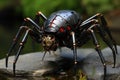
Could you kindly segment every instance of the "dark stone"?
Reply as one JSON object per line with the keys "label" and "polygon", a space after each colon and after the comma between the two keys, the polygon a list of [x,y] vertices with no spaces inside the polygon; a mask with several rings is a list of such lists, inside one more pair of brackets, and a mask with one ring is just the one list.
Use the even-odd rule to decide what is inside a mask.
{"label": "dark stone", "polygon": [[[43,55],[42,52],[31,53],[22,55],[21,54],[16,65],[16,71],[17,77],[14,77],[12,73],[12,62],[14,58],[12,55],[9,59],[9,66],[6,70],[5,65],[5,59],[0,60],[0,77],[2,74],[3,78],[8,78],[12,80],[14,78],[16,78],[16,80],[46,80],[46,77],[43,76],[52,76],[54,75],[55,80],[57,79],[55,78],[56,76],[58,80],[69,80],[69,78],[72,80],[73,80],[71,76],[73,75],[72,71],[74,67],[73,62],[73,55],[72,50],[71,50],[67,48],[62,48],[62,51],[57,50],[54,54],[49,55],[49,54],[46,55],[44,61],[41,61]],[[81,70],[87,75],[88,80],[102,80],[103,78],[103,67],[101,62],[97,53],[94,49],[78,49],[78,63],[77,68]],[[113,59],[111,50],[108,48],[103,49],[102,51],[105,58],[107,62],[107,80],[119,80],[120,78],[120,60],[119,62],[120,54],[120,48],[118,45],[118,52],[119,54],[117,56],[117,63],[116,68],[112,68]],[[69,74],[67,73],[70,71],[71,71]],[[65,77],[66,76],[68,77]]]}
{"label": "dark stone", "polygon": [[[83,61],[81,67],[82,65],[82,70],[83,70],[90,80],[102,80],[104,75],[103,73],[104,73],[103,65],[102,64],[99,57],[97,52],[95,52],[97,51],[93,52],[86,57]],[[107,78],[105,79],[110,80],[117,80],[119,79],[116,79],[120,77],[120,59],[119,61],[120,55],[120,46],[116,47],[118,48],[118,54],[115,56],[117,57],[116,66],[115,68],[112,68],[113,64],[113,58],[112,51],[108,48],[103,49],[102,52],[104,57],[105,57],[107,68]]]}

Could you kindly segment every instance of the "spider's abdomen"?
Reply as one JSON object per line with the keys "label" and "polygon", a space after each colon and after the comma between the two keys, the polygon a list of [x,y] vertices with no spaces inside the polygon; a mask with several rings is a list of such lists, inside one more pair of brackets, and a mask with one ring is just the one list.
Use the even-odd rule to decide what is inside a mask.
{"label": "spider's abdomen", "polygon": [[78,26],[79,23],[80,25],[81,19],[79,15],[79,14],[74,11],[70,10],[61,10],[56,12],[55,11],[52,15],[51,13],[50,17],[45,21],[44,26],[44,31],[47,32],[51,32],[49,33],[54,32],[61,32],[59,33],[72,29],[76,29],[74,28]]}

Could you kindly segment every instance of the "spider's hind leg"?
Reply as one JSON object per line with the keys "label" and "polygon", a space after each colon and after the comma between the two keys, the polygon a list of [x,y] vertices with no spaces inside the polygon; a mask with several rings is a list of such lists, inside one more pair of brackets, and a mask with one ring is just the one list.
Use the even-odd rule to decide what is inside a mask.
{"label": "spider's hind leg", "polygon": [[110,39],[116,54],[118,54],[117,46],[115,41],[112,36],[110,31],[107,25],[107,22],[104,16],[102,15],[104,14],[98,13],[93,16],[89,18],[83,22],[81,23],[85,23],[93,19],[100,19],[101,24],[103,29],[109,37]]}
{"label": "spider's hind leg", "polygon": [[92,29],[88,29],[89,33],[90,32],[93,42],[95,46],[96,51],[97,51],[99,56],[104,68],[104,76],[103,80],[107,79],[106,78],[106,72],[107,72],[105,60],[101,51],[100,46],[98,43],[98,42],[93,30]]}
{"label": "spider's hind leg", "polygon": [[107,22],[102,14],[101,13],[100,17],[102,25],[103,28],[108,35],[113,45],[114,50],[115,48],[115,53],[118,54],[117,46],[115,40],[114,40],[110,31],[107,25]]}
{"label": "spider's hind leg", "polygon": [[[102,39],[110,48],[112,50],[114,62],[113,67],[114,68],[116,64],[116,56],[117,52],[116,47],[115,49],[116,46],[113,41],[112,39],[111,41],[110,35],[105,31],[107,30],[103,29],[103,26],[102,28],[99,24],[98,27],[97,27],[99,31],[99,33]],[[115,47],[114,47],[114,46],[115,46]]]}
{"label": "spider's hind leg", "polygon": [[94,19],[98,20],[96,19],[100,19],[100,23],[102,24],[96,24],[96,26],[98,29],[100,35],[104,42],[109,46],[112,51],[114,60],[114,64],[113,67],[115,67],[116,61],[116,54],[118,54],[117,47],[116,43],[112,36],[110,31],[107,25],[107,22],[104,17],[103,14],[99,13],[97,13],[97,14],[89,18],[83,22],[83,24],[92,20]]}

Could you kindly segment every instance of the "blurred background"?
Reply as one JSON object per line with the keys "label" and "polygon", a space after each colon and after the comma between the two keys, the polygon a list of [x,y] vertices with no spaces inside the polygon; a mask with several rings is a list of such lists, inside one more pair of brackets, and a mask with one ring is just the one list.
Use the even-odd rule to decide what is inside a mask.
{"label": "blurred background", "polygon": [[[50,14],[56,11],[66,9],[74,10],[79,13],[83,17],[83,21],[84,20],[89,17],[99,12],[104,14],[106,18],[111,31],[113,36],[118,44],[120,44],[120,25],[120,0],[32,0],[0,0],[0,58],[6,57],[5,56],[9,48],[13,38],[18,30],[23,21],[24,18],[29,17],[33,19],[34,21],[34,17],[38,11],[40,11],[45,14],[48,18]],[[40,44],[33,43],[33,41],[29,38],[26,44],[24,50],[23,48],[22,54],[25,53],[31,52],[38,51],[42,50],[40,46]],[[88,45],[92,43],[89,43],[84,47],[88,47],[90,46]],[[102,43],[103,45],[105,44],[103,43]]]}

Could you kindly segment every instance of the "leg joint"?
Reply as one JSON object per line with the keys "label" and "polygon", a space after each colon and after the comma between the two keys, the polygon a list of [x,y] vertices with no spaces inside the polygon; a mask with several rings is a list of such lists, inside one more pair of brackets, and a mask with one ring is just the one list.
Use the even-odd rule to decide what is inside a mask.
{"label": "leg joint", "polygon": [[96,16],[100,17],[104,15],[100,13],[98,13],[97,12]]}

